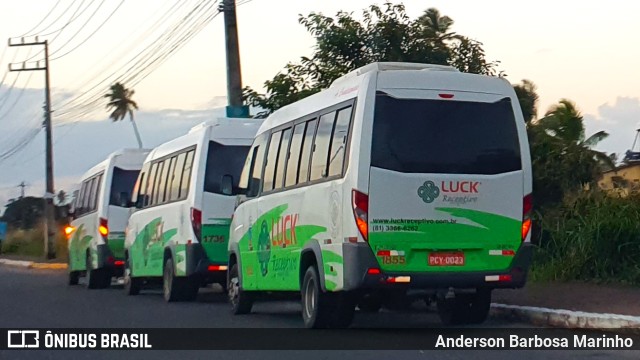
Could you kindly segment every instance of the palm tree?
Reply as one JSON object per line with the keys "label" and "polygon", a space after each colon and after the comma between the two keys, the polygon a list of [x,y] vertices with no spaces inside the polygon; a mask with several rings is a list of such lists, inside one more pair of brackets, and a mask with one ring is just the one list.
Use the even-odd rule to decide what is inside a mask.
{"label": "palm tree", "polygon": [[134,130],[139,147],[142,148],[142,143],[138,129],[134,120],[133,109],[137,110],[138,108],[137,103],[131,99],[135,90],[127,89],[122,83],[118,82],[110,87],[109,93],[105,94],[104,97],[109,99],[109,102],[106,107],[112,111],[109,117],[115,122],[123,119],[128,114]]}
{"label": "palm tree", "polygon": [[513,86],[520,104],[525,122],[529,123],[534,120],[537,116],[537,103],[539,99],[536,86],[532,81],[525,79],[519,84]]}
{"label": "palm tree", "polygon": [[609,136],[607,132],[603,131],[599,131],[588,137],[585,136],[584,120],[582,115],[573,102],[567,99],[563,99],[557,104],[552,106],[547,112],[543,118],[536,122],[534,126],[537,127],[558,141],[563,142],[566,150],[573,149],[586,152],[590,158],[594,159],[599,164],[601,168],[615,168],[615,164],[611,157],[605,153],[593,149],[597,144]]}
{"label": "palm tree", "polygon": [[442,44],[446,40],[456,38],[456,32],[450,32],[450,29],[454,22],[449,16],[441,16],[440,12],[435,8],[428,8],[418,20],[424,27],[425,35],[428,38],[436,40]]}

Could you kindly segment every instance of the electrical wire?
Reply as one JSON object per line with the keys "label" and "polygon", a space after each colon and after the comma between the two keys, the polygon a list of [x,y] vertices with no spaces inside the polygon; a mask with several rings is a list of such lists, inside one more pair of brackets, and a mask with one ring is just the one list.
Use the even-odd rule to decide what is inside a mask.
{"label": "electrical wire", "polygon": [[[33,71],[30,71],[26,82],[25,85],[21,88],[19,93],[15,100],[12,104],[5,112],[3,115],[0,115],[0,120],[7,116],[15,107],[23,95],[26,89],[26,88],[30,82],[33,75]],[[8,98],[8,95],[5,99],[5,103]],[[16,79],[16,81],[18,77],[17,75]]]}
{"label": "electrical wire", "polygon": [[[17,74],[14,80],[5,93],[0,101],[0,110],[3,110],[2,109],[7,102],[12,92],[15,87],[16,83],[22,72],[17,72]],[[9,72],[7,69],[7,71],[0,82],[0,85],[3,84],[6,77],[6,74],[7,76]],[[13,58],[12,62],[15,61],[18,52],[16,51]],[[29,49],[27,55],[28,57],[31,52],[31,49]],[[2,117],[0,117],[1,121]]]}
{"label": "electrical wire", "polygon": [[126,63],[121,66],[115,71],[98,83],[97,83],[92,87],[86,91],[66,102],[61,105],[62,108],[66,107],[84,97],[100,85],[108,81],[120,71],[133,62],[139,57],[143,55],[155,42],[166,33],[166,29],[161,36],[155,39],[156,40],[139,52],[132,58]]}
{"label": "electrical wire", "polygon": [[[58,0],[55,4],[48,12],[45,17],[42,18],[36,25],[26,32],[19,36],[17,37],[22,37],[27,36],[30,34],[48,18],[53,12],[61,2],[61,0]],[[46,29],[46,28],[42,30],[41,31],[47,30]]]}
{"label": "electrical wire", "polygon": [[[60,28],[51,32],[43,34],[39,34],[38,36],[43,36],[41,37],[49,36],[62,31],[85,12],[91,5],[91,4],[96,1],[92,0],[91,0],[89,4],[78,14],[78,12],[82,7],[83,3],[84,5],[85,0],[81,0],[80,4],[76,10],[74,12],[66,23]],[[78,1],[74,0],[72,4],[72,5]]]}
{"label": "electrical wire", "polygon": [[[61,46],[50,54],[50,61],[56,60],[70,53],[82,45],[98,31],[110,19],[121,6],[125,0],[121,0],[121,1],[118,5],[111,13],[106,19],[106,20],[99,25],[90,35],[78,44],[73,48],[62,55],[56,57],[52,57],[59,52],[68,44],[79,34],[81,30],[77,32],[72,36]],[[94,11],[85,22],[81,27],[82,30],[93,18],[105,2],[105,0],[102,0],[98,7]]]}
{"label": "electrical wire", "polygon": [[[62,33],[65,28],[72,23],[75,19],[83,14],[88,9],[91,4],[90,2],[78,15],[78,12],[82,6],[85,0],[82,0],[80,4],[66,24],[59,29],[50,33],[44,34],[40,34],[35,37],[45,37],[51,35],[56,34],[52,39],[48,41],[49,45],[55,42]],[[44,50],[41,50],[31,57],[26,59],[25,61],[31,60],[38,56],[44,52]]]}
{"label": "electrical wire", "polygon": [[[165,30],[159,37],[125,64],[117,70],[121,70],[134,61],[136,62],[115,80],[125,79],[133,86],[137,85],[153,72],[201,31],[216,17],[221,13],[220,8],[214,13],[208,13],[218,2],[212,2],[209,7],[205,8],[200,15],[194,16],[195,12],[204,4],[205,0],[203,0],[169,30]],[[40,132],[41,128],[30,131],[19,139],[11,149],[0,153],[0,163],[21,151],[31,143]],[[102,94],[96,94],[93,101],[88,102],[66,109],[68,115],[74,109],[82,111],[76,115],[84,115],[96,110],[86,108],[94,105],[101,100],[105,101]],[[60,124],[58,128],[69,124],[68,130],[54,141],[54,145],[71,132],[80,119]],[[77,46],[73,48],[70,52],[83,44],[109,20],[122,4],[122,1],[118,6],[98,28]],[[100,83],[64,104],[68,105],[97,87]],[[241,0],[235,6],[247,4],[253,0]],[[62,31],[74,18],[73,14],[71,20],[58,31]],[[101,84],[117,73],[117,71],[101,82]],[[65,53],[57,58],[63,57],[69,53]],[[58,51],[68,43],[68,40]],[[61,115],[65,115],[64,108]],[[82,2],[76,11],[82,6]],[[171,11],[172,7],[165,15]],[[36,157],[32,157],[29,161]]]}
{"label": "electrical wire", "polygon": [[[191,26],[194,13],[204,5],[205,1],[203,0],[186,15],[175,25],[168,29],[152,43],[136,55],[127,63],[120,67],[119,71],[124,68],[129,64],[135,61],[125,72],[113,81],[118,81],[131,76],[131,73],[137,74],[149,64],[154,62],[159,57],[166,54],[166,47],[170,49],[175,46],[175,42],[171,42],[175,37],[181,35],[180,31],[184,31],[185,25]],[[88,92],[94,89],[101,83],[108,81],[111,77],[117,73],[117,71],[92,88],[75,98],[74,101],[81,97],[89,98],[83,103],[58,111],[58,116],[67,115],[73,111],[81,111],[89,107],[92,107],[101,100],[102,94],[95,91],[93,95]],[[210,3],[209,7],[206,10],[214,9],[216,3]],[[201,17],[207,17],[206,12]],[[199,21],[199,17],[194,21]],[[188,27],[186,31],[190,30]]]}
{"label": "electrical wire", "polygon": [[[173,12],[175,7],[180,4],[180,1],[168,0],[164,4],[172,4],[168,10],[141,34],[137,38],[131,37],[131,43],[116,54],[114,52],[114,48],[109,49],[109,54],[113,54],[113,58],[103,57],[101,58],[104,60],[109,60],[107,67],[95,66],[99,64],[92,64],[90,69],[98,69],[92,76],[85,76],[89,74],[88,70],[78,77],[80,79],[87,79],[81,84],[76,84],[75,88],[82,88],[88,85],[100,75],[106,72],[109,72],[118,60],[122,59],[126,54],[131,52],[135,46],[139,45],[145,39],[157,29],[159,25],[165,22],[169,15]],[[162,8],[161,6],[153,15],[150,19],[153,19],[157,13],[159,13]],[[100,64],[106,63],[103,61]],[[180,6],[184,6],[184,2],[183,4]]]}

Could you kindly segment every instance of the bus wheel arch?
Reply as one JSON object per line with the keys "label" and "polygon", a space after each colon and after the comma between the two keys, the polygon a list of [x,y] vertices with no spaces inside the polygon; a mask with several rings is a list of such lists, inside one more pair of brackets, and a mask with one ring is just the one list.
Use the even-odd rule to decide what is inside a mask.
{"label": "bus wheel arch", "polygon": [[318,273],[320,285],[320,287],[324,293],[327,291],[325,284],[325,277],[322,258],[321,255],[321,250],[319,244],[314,241],[308,244],[303,249],[301,253],[300,261],[299,274],[299,282],[301,290],[302,288],[302,284],[308,267],[314,265]]}

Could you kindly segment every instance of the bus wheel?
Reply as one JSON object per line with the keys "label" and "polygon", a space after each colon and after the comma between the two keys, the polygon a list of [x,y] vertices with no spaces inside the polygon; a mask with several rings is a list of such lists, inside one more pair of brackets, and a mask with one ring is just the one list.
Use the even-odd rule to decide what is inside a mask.
{"label": "bus wheel", "polygon": [[355,303],[351,295],[344,292],[335,293],[323,292],[320,283],[320,279],[316,266],[312,265],[307,268],[302,284],[301,294],[302,298],[302,312],[304,323],[307,328],[345,328],[349,326],[353,319],[355,307]]}
{"label": "bus wheel", "polygon": [[448,325],[480,324],[484,322],[488,316],[490,308],[491,298],[491,290],[487,289],[477,289],[476,293],[472,294],[459,294],[451,299],[445,299],[444,296],[438,296],[437,301],[438,314],[443,324]]}
{"label": "bus wheel", "polygon": [[71,285],[78,285],[79,281],[79,275],[80,275],[78,271],[70,271],[68,275],[69,275],[68,284]]}
{"label": "bus wheel", "polygon": [[101,275],[99,269],[92,269],[92,263],[91,259],[90,254],[87,254],[86,259],[86,285],[87,289],[96,289],[100,288],[101,283],[100,279]]}
{"label": "bus wheel", "polygon": [[174,271],[173,261],[171,258],[167,258],[164,264],[163,273],[163,296],[166,302],[172,302],[179,301],[181,297],[179,279],[176,278]]}
{"label": "bus wheel", "polygon": [[141,290],[143,281],[141,278],[133,277],[131,275],[131,267],[130,262],[132,261],[128,258],[125,262],[124,277],[124,288],[126,294],[134,296],[139,294]]}
{"label": "bus wheel", "polygon": [[249,293],[242,290],[240,282],[238,265],[234,264],[229,272],[228,279],[227,292],[232,311],[232,314],[236,315],[247,314],[251,312],[253,301]]}

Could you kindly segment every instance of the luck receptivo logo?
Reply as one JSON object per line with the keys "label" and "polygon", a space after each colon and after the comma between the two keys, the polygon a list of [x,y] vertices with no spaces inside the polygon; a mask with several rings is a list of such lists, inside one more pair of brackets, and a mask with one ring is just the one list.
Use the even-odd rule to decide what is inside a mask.
{"label": "luck receptivo logo", "polygon": [[431,203],[437,199],[441,193],[445,193],[443,201],[452,202],[453,198],[445,194],[478,194],[479,190],[478,189],[481,183],[476,181],[442,181],[439,187],[434,182],[429,180],[424,182],[417,190],[418,196],[426,203]]}
{"label": "luck receptivo logo", "polygon": [[431,203],[440,195],[440,190],[436,184],[432,181],[425,181],[423,185],[419,187],[417,192],[419,197],[426,203]]}

